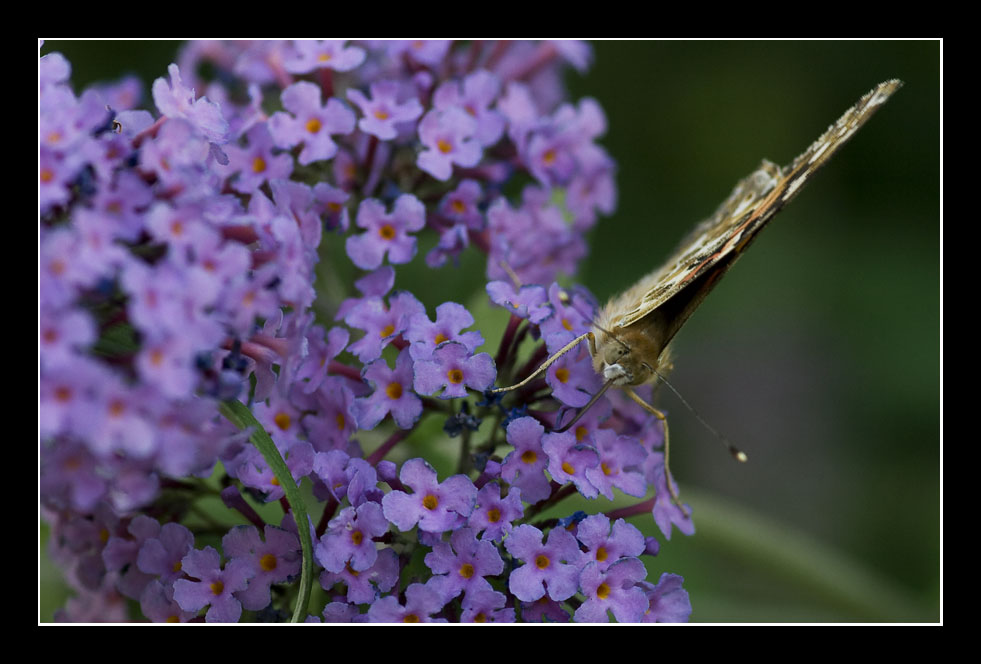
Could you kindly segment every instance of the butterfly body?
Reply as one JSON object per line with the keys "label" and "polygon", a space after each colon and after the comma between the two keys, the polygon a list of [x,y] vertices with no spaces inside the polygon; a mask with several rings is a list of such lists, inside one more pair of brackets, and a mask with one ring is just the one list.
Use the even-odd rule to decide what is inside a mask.
{"label": "butterfly body", "polygon": [[[665,415],[641,398],[633,388],[663,377],[666,368],[670,366],[669,344],[682,326],[778,211],[796,196],[807,181],[872,115],[903,83],[898,80],[890,80],[878,85],[849,109],[798,157],[783,168],[764,159],[759,168],[737,184],[730,195],[709,218],[697,225],[665,263],[608,303],[597,315],[589,331],[575,338],[542,363],[537,370],[517,384],[491,392],[504,392],[523,387],[584,340],[588,340],[594,369],[603,379],[603,385],[571,420],[552,431],[566,432],[612,387],[622,388],[626,395],[661,422],[664,434],[664,468],[668,477],[668,429]],[[743,463],[747,458],[744,453],[720,436],[734,458]],[[681,506],[676,487],[668,481],[668,490],[675,503]]]}
{"label": "butterfly body", "polygon": [[594,367],[611,386],[636,386],[655,380],[660,366],[666,365],[669,343],[699,305],[777,212],[795,196],[806,182],[902,84],[896,79],[881,84],[864,96],[803,153],[783,169],[765,159],[758,169],[740,182],[713,215],[696,226],[662,267],[650,273],[625,292],[614,298],[601,310],[592,327]]}

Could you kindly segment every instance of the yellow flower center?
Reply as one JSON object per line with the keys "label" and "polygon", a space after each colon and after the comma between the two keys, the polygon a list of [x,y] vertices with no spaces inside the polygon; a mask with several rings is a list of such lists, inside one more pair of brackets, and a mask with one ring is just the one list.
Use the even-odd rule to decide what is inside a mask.
{"label": "yellow flower center", "polygon": [[534,563],[538,569],[544,569],[548,568],[550,564],[550,560],[545,554],[540,554],[535,557]]}
{"label": "yellow flower center", "polygon": [[212,592],[216,596],[220,595],[223,591],[224,585],[222,581],[218,580],[211,583],[209,586]]}
{"label": "yellow flower center", "polygon": [[268,572],[276,569],[277,565],[277,559],[275,555],[271,554],[266,554],[261,557],[259,562],[260,566],[264,571]]}
{"label": "yellow flower center", "polygon": [[611,589],[609,585],[604,582],[598,587],[596,591],[596,595],[598,599],[605,600],[609,597],[611,593]]}
{"label": "yellow flower center", "polygon": [[434,510],[438,507],[439,501],[437,497],[431,494],[427,494],[424,498],[422,502],[423,507],[430,511]]}
{"label": "yellow flower center", "polygon": [[564,384],[567,383],[570,376],[570,371],[566,368],[563,367],[556,370],[555,376],[557,380]]}
{"label": "yellow flower center", "polygon": [[255,173],[261,173],[265,171],[267,167],[266,161],[260,156],[256,156],[253,160],[252,165],[252,171]]}
{"label": "yellow flower center", "polygon": [[390,241],[395,238],[396,234],[395,228],[390,224],[386,223],[380,227],[378,233],[381,238],[387,241]]}
{"label": "yellow flower center", "polygon": [[526,450],[521,454],[521,458],[522,462],[530,465],[536,463],[537,459],[537,453],[532,450]]}
{"label": "yellow flower center", "polygon": [[314,134],[318,133],[323,125],[318,118],[312,118],[306,122],[305,127],[309,133]]}
{"label": "yellow flower center", "polygon": [[437,147],[440,152],[444,154],[447,154],[451,152],[453,148],[452,144],[445,140],[441,139],[437,141]]}
{"label": "yellow flower center", "polygon": [[390,399],[395,400],[401,398],[403,391],[402,385],[397,382],[393,382],[388,385],[386,389],[386,394]]}
{"label": "yellow flower center", "polygon": [[276,425],[280,430],[284,431],[288,430],[291,424],[291,418],[289,414],[284,412],[278,412],[274,417],[274,421]]}
{"label": "yellow flower center", "polygon": [[449,381],[453,384],[459,384],[463,381],[464,377],[462,370],[454,368],[455,369],[450,369],[447,373],[447,377]]}

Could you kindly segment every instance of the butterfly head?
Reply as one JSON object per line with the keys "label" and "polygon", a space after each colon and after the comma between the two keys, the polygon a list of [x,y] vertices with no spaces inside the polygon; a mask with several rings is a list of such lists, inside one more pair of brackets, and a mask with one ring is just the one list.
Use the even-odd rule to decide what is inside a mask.
{"label": "butterfly head", "polygon": [[597,337],[596,353],[594,359],[594,368],[606,381],[610,381],[617,386],[636,386],[648,383],[655,378],[661,349],[657,347],[648,336],[628,327],[619,333],[601,332]]}

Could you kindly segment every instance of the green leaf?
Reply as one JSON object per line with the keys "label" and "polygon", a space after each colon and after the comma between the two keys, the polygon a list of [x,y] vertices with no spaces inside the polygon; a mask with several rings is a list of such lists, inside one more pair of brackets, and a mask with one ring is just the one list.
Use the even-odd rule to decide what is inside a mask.
{"label": "green leaf", "polygon": [[293,478],[286,464],[268,433],[256,419],[247,406],[238,401],[230,400],[221,403],[219,407],[221,413],[240,430],[251,430],[250,440],[260,452],[283,488],[295,520],[301,545],[302,561],[300,585],[296,606],[290,622],[303,622],[307,615],[313,577],[313,552],[307,511],[298,487]]}

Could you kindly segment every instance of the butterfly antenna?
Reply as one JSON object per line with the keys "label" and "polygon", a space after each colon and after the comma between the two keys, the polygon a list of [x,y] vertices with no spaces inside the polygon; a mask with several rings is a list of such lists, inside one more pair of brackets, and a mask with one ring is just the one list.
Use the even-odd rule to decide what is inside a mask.
{"label": "butterfly antenna", "polygon": [[522,286],[522,283],[520,279],[510,266],[506,260],[501,260],[499,264],[502,269],[507,273],[509,277],[512,281],[516,290],[520,290]]}
{"label": "butterfly antenna", "polygon": [[559,295],[561,303],[574,309],[581,316],[585,319],[589,319],[591,326],[603,332],[623,347],[626,352],[630,352],[631,348],[623,341],[613,333],[600,325],[595,314],[588,315],[582,311],[565,290],[561,290]]}
{"label": "butterfly antenna", "polygon": [[739,449],[730,442],[719,432],[708,423],[686,400],[676,388],[661,374],[655,371],[657,376],[677,397],[682,403],[695,417],[699,422],[719,439],[728,450],[735,460],[742,462],[746,462],[749,458],[743,451]]}

